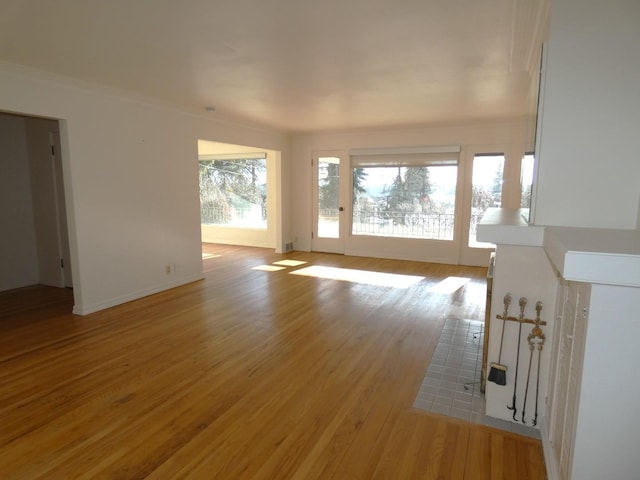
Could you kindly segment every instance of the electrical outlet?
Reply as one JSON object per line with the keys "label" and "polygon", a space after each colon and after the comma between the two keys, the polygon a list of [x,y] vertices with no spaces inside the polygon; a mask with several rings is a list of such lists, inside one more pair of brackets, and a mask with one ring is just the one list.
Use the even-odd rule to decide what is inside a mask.
{"label": "electrical outlet", "polygon": [[171,265],[166,265],[165,268],[165,272],[167,275],[171,274]]}

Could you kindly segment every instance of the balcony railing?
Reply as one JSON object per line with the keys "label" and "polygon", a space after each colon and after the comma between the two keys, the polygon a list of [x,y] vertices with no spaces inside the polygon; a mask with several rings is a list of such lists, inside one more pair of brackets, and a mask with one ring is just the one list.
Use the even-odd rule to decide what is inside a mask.
{"label": "balcony railing", "polygon": [[406,211],[397,211],[381,210],[375,211],[357,210],[353,212],[352,234],[357,235],[386,236],[431,239],[452,240],[454,228],[454,214],[429,213]]}
{"label": "balcony railing", "polygon": [[266,211],[258,205],[246,208],[227,207],[216,205],[214,206],[201,206],[201,224],[206,225],[222,225],[266,229]]}
{"label": "balcony railing", "polygon": [[[380,210],[354,210],[351,231],[353,235],[362,235],[445,240],[453,240],[455,218],[453,213],[432,213]],[[337,236],[339,217],[339,212],[335,209],[320,209],[319,214],[319,229],[326,232],[326,236]],[[470,233],[474,239],[477,223],[483,214],[475,214],[471,216]]]}

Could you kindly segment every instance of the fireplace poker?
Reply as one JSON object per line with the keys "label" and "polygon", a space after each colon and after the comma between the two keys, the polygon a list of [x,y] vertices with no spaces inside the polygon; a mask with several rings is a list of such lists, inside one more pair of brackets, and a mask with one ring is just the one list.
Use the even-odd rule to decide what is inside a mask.
{"label": "fireplace poker", "polygon": [[[540,341],[537,346],[538,350],[537,378],[536,381],[536,393],[535,412],[533,422],[532,421],[533,426],[537,426],[538,411],[539,389],[540,375],[540,371],[541,355],[543,348],[545,340],[545,336],[540,329]],[[537,314],[536,321],[536,326],[540,327],[539,326],[540,318],[540,314],[542,307],[542,302],[538,301],[536,304],[536,310]]]}
{"label": "fireplace poker", "polygon": [[529,346],[530,352],[528,369],[526,383],[523,405],[522,413],[521,418],[522,423],[526,423],[525,419],[526,409],[530,379],[531,368],[532,364],[533,356],[535,348],[535,342],[532,340],[536,337],[533,332],[528,335],[527,340]]}
{"label": "fireplace poker", "polygon": [[527,341],[529,345],[530,353],[528,372],[522,414],[522,423],[526,423],[525,415],[530,379],[531,368],[533,360],[534,351],[537,347],[538,354],[537,359],[536,398],[535,416],[532,422],[533,426],[537,425],[538,405],[539,379],[540,365],[540,353],[546,337],[540,327],[540,314],[542,307],[542,302],[538,301],[536,304],[536,309],[537,315],[534,321],[535,325],[527,338]]}
{"label": "fireplace poker", "polygon": [[517,348],[516,366],[515,371],[514,387],[512,401],[512,405],[507,407],[508,409],[513,411],[513,420],[517,421],[516,415],[517,413],[516,401],[517,397],[517,384],[519,364],[520,350],[522,328],[522,324],[524,320],[524,312],[527,302],[527,300],[524,296],[519,299],[520,312],[519,319],[519,328]]}

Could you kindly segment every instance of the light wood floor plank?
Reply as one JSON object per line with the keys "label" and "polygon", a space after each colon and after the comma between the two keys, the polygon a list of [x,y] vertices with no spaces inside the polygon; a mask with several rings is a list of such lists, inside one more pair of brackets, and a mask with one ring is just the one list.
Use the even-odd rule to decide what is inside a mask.
{"label": "light wood floor plank", "polygon": [[[447,316],[483,319],[486,269],[300,252],[278,255],[265,249],[205,244],[204,280],[83,317],[71,315],[72,291],[38,286],[0,293],[0,479],[27,479],[322,479],[545,479],[541,442],[411,408]],[[386,287],[290,274],[310,264],[425,277],[409,288]],[[280,259],[295,259],[308,263],[273,273],[252,269]],[[440,293],[433,288],[451,275],[470,279],[456,292]]]}

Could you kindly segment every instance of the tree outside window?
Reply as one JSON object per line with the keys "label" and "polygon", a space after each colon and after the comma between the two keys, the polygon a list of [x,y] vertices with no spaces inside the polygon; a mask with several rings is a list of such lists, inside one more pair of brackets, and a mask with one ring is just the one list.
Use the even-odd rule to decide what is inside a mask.
{"label": "tree outside window", "polygon": [[266,158],[240,158],[236,159],[212,160],[199,160],[199,174],[201,209],[201,224],[224,225],[252,228],[266,228],[267,215]]}
{"label": "tree outside window", "polygon": [[451,240],[453,235],[457,166],[453,165],[423,166],[389,166],[353,168],[353,200],[352,231],[353,235],[362,235]]}

